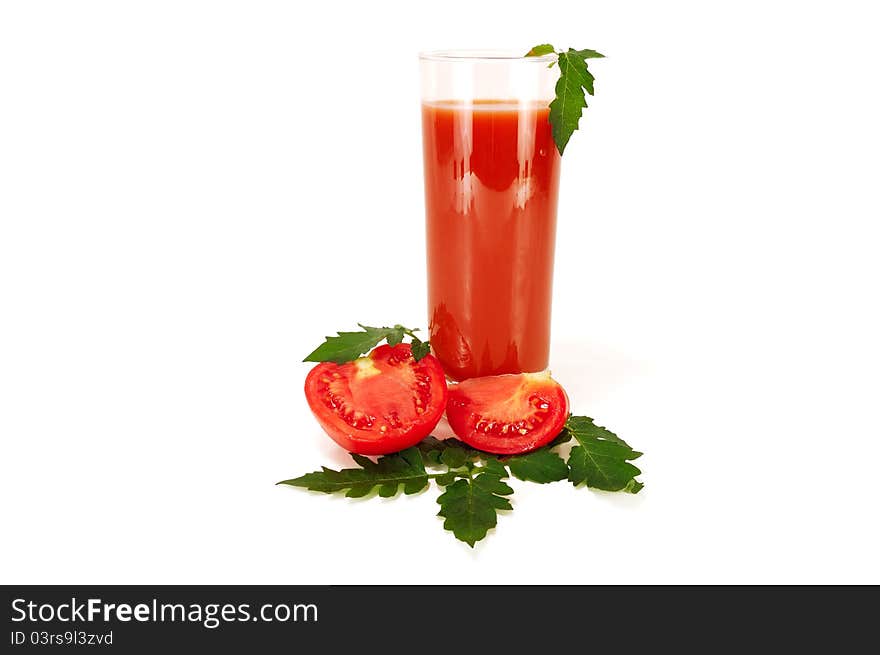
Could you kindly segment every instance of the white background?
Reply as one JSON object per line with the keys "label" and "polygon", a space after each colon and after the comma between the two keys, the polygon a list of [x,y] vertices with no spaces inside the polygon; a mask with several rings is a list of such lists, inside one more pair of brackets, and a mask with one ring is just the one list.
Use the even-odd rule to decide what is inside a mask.
{"label": "white background", "polygon": [[[877,17],[868,2],[437,2],[152,2],[5,2],[0,7],[0,577],[3,583],[880,582],[877,481],[880,348],[878,239],[880,160]],[[417,51],[445,47],[527,47],[544,42],[599,49],[609,57],[592,64],[598,93],[564,156],[557,257],[552,366],[578,413],[589,414],[643,451],[644,491],[637,496],[600,494],[562,482],[545,486],[516,484],[515,510],[473,551],[442,530],[433,490],[409,499],[349,501],[273,485],[281,479],[350,461],[313,422],[300,388],[309,366],[299,362],[326,334],[363,322],[426,325]]]}

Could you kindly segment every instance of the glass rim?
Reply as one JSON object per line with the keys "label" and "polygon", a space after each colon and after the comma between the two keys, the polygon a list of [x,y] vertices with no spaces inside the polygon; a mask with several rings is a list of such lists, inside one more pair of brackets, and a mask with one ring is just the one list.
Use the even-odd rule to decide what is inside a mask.
{"label": "glass rim", "polygon": [[489,62],[518,61],[526,63],[546,63],[556,61],[557,56],[554,52],[544,55],[527,57],[518,51],[498,49],[445,49],[419,52],[419,60],[442,62],[491,61]]}

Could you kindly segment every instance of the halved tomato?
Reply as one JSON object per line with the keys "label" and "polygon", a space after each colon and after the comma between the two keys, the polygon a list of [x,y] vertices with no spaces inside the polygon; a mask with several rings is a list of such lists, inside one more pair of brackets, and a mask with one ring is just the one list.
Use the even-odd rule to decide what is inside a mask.
{"label": "halved tomato", "polygon": [[330,437],[348,451],[364,455],[381,455],[405,449],[419,442],[434,429],[446,408],[447,388],[444,373],[438,360],[430,354],[417,361],[413,358],[409,344],[399,344],[393,347],[386,345],[379,346],[366,356],[340,365],[328,362],[319,364],[308,374],[305,384],[306,398],[315,417]]}
{"label": "halved tomato", "polygon": [[533,450],[550,442],[561,432],[569,413],[568,397],[562,387],[546,372],[492,376],[469,379],[450,387],[447,408],[447,419],[452,429],[461,440],[474,448],[496,454],[518,454]]}

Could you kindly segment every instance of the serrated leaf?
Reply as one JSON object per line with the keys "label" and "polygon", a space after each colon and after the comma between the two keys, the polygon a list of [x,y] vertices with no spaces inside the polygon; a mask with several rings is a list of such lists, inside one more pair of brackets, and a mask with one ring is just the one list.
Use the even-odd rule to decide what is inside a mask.
{"label": "serrated leaf", "polygon": [[569,472],[568,464],[557,453],[546,447],[526,454],[510,457],[505,462],[513,475],[521,480],[536,482],[542,484],[567,479]]}
{"label": "serrated leaf", "polygon": [[493,475],[501,479],[508,477],[508,472],[505,464],[495,457],[489,455],[485,456],[483,466],[479,469],[482,473]]}
{"label": "serrated leaf", "polygon": [[362,468],[335,470],[323,467],[321,471],[312,472],[297,478],[282,481],[278,483],[326,493],[334,493],[345,492],[345,496],[354,498],[366,496],[376,487],[380,497],[391,497],[396,495],[402,486],[405,494],[415,494],[428,486],[428,478],[419,448],[412,447],[399,453],[380,457],[375,463],[368,458],[358,455],[351,455]]}
{"label": "serrated leaf", "polygon": [[549,54],[555,53],[555,47],[550,44],[541,44],[535,46],[528,51],[525,56],[528,57],[543,56]]}
{"label": "serrated leaf", "polygon": [[363,326],[359,324],[363,331],[356,332],[338,332],[336,336],[326,336],[324,342],[303,360],[307,362],[334,362],[339,364],[351,361],[370,351],[390,334],[394,332],[394,328]]}
{"label": "serrated leaf", "polygon": [[430,341],[422,341],[413,335],[411,337],[411,350],[414,360],[418,361],[430,353]]}
{"label": "serrated leaf", "polygon": [[[501,496],[505,496],[513,494],[514,490],[496,475],[489,473],[481,473],[473,479],[474,484],[483,491]],[[492,502],[497,509],[502,509],[511,510],[512,508],[507,498],[499,498]]]}
{"label": "serrated leaf", "polygon": [[583,49],[574,51],[580,57],[584,59],[595,58],[604,58],[605,56],[597,51],[589,49]]}
{"label": "serrated leaf", "polygon": [[449,472],[444,474],[436,476],[435,480],[437,484],[444,487],[452,484],[459,475],[459,473],[453,472]]}
{"label": "serrated leaf", "polygon": [[569,480],[576,486],[584,482],[588,487],[611,491],[625,491],[631,493],[637,493],[643,488],[643,484],[635,479],[642,471],[629,462],[640,457],[642,453],[635,451],[614,433],[601,426],[597,426],[590,417],[570,417],[565,428],[578,444],[571,449],[568,461],[569,471]]}
{"label": "serrated leaf", "polygon": [[589,434],[593,434],[600,438],[621,444],[629,448],[630,446],[616,434],[604,427],[596,426],[594,422],[590,417],[582,416],[570,416],[567,420],[562,433],[567,436],[567,440],[571,438],[573,432]]}
{"label": "serrated leaf", "polygon": [[388,344],[393,347],[401,343],[405,335],[405,328],[400,325],[396,325],[392,328],[391,328],[386,338]]}
{"label": "serrated leaf", "polygon": [[452,483],[437,500],[441,507],[438,515],[445,518],[444,528],[452,532],[456,538],[467,543],[472,547],[478,541],[484,538],[489,529],[494,528],[497,523],[497,511],[512,509],[509,500],[504,497],[513,493],[512,489],[493,474],[483,473],[473,479],[461,478]]}
{"label": "serrated leaf", "polygon": [[[333,362],[340,364],[354,360],[364,354],[368,353],[382,341],[386,340],[392,346],[399,345],[406,334],[413,337],[413,354],[416,361],[425,355],[429,349],[427,342],[422,343],[412,334],[417,330],[411,330],[398,324],[393,327],[374,327],[357,324],[362,330],[358,332],[337,332],[337,336],[326,336],[325,341],[306,357],[303,361],[308,362]],[[416,342],[418,342],[418,349],[421,356],[416,357]]]}
{"label": "serrated leaf", "polygon": [[592,94],[592,76],[589,72],[585,61],[576,51],[571,50],[558,53],[558,64],[560,68],[560,75],[555,88],[556,96],[550,104],[550,111],[549,118],[551,125],[553,137],[561,156],[571,136],[578,126],[583,109],[587,107],[585,95],[585,87]]}
{"label": "serrated leaf", "polygon": [[467,461],[475,461],[484,459],[492,456],[472,448],[456,438],[452,437],[442,440],[432,436],[428,436],[417,445],[424,457],[426,463],[435,466],[441,465],[441,456],[448,449],[457,449],[464,452]]}
{"label": "serrated leaf", "polygon": [[440,462],[451,469],[459,468],[464,465],[468,458],[467,453],[461,448],[454,446],[443,450],[440,456]]}
{"label": "serrated leaf", "polygon": [[440,466],[440,456],[445,448],[442,441],[431,435],[419,442],[416,446],[422,454],[425,464],[429,466]]}

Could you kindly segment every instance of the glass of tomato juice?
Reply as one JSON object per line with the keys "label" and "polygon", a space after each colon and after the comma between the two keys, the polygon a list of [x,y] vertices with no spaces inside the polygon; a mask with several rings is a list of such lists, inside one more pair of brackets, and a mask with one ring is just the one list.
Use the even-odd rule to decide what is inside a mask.
{"label": "glass of tomato juice", "polygon": [[548,367],[553,271],[560,158],[551,133],[549,106],[559,74],[554,55],[531,57],[497,51],[446,51],[420,54],[430,341],[448,376],[458,380],[479,376],[540,371]]}

